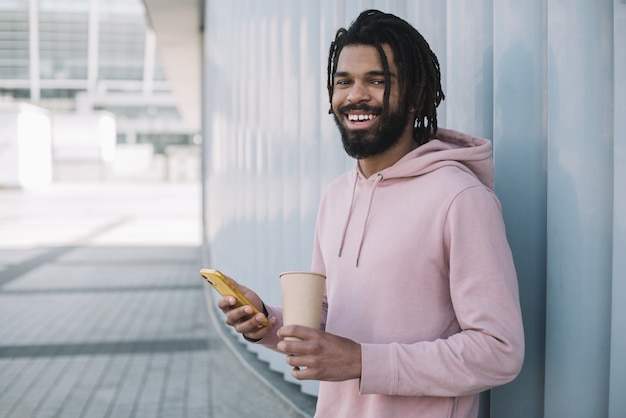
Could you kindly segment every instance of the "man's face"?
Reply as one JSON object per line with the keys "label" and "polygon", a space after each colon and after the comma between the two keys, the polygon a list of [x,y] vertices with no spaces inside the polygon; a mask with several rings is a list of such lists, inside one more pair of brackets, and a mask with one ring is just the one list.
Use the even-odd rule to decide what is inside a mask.
{"label": "man's face", "polygon": [[332,109],[335,121],[340,131],[344,148],[349,155],[359,159],[381,154],[397,143],[407,127],[413,121],[409,119],[409,110],[404,106],[400,107],[400,95],[396,69],[391,48],[385,44],[383,48],[387,57],[391,81],[388,113],[383,112],[385,84],[384,70],[378,51],[374,46],[364,45],[349,45],[344,47],[340,53],[336,70],[333,79]]}

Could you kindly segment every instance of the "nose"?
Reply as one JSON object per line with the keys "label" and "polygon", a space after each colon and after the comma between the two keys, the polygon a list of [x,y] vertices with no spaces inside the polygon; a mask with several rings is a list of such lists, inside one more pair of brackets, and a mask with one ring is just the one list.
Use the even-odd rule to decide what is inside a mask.
{"label": "nose", "polygon": [[365,85],[361,82],[355,82],[352,86],[347,97],[347,100],[352,103],[357,103],[369,101],[371,97],[368,90]]}

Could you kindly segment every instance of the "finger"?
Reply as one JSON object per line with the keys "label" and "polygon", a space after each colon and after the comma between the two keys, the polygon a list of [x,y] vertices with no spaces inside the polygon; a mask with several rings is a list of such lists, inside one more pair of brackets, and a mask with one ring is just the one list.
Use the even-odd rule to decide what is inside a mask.
{"label": "finger", "polygon": [[239,333],[247,333],[257,331],[263,328],[269,328],[265,322],[267,317],[262,313],[258,313],[254,315],[253,309],[249,306],[246,306],[237,308],[229,312],[227,316],[227,324],[233,326]]}
{"label": "finger", "polygon": [[245,324],[237,327],[236,328],[237,331],[244,335],[247,339],[258,340],[262,339],[269,331],[271,327],[269,327],[260,323],[256,323],[258,324],[254,325],[249,329],[244,328]]}
{"label": "finger", "polygon": [[313,328],[308,327],[299,325],[288,325],[281,327],[278,331],[278,336],[284,339],[294,341],[306,341],[314,339],[318,336],[320,331]]}
{"label": "finger", "polygon": [[284,339],[278,342],[276,347],[278,351],[288,355],[295,355],[297,356],[311,353],[310,343],[303,339],[290,335],[279,334],[279,336],[283,337]]}
{"label": "finger", "polygon": [[[278,351],[290,356],[304,354],[298,351],[298,345],[297,343],[300,341],[295,341],[283,340],[278,342],[276,347]],[[279,336],[281,336],[282,337],[283,336],[279,334]]]}
{"label": "finger", "polygon": [[307,368],[306,363],[306,358],[303,356],[290,354],[285,357],[285,362],[295,370],[302,370]]}
{"label": "finger", "polygon": [[298,380],[307,380],[316,379],[316,371],[311,367],[304,365],[298,366],[292,366],[292,370],[291,372],[293,377]]}
{"label": "finger", "polygon": [[233,326],[237,332],[247,334],[252,332],[256,332],[267,327],[261,323],[255,318],[254,318],[247,321],[239,323]]}
{"label": "finger", "polygon": [[242,323],[247,322],[252,318],[253,311],[251,307],[247,306],[239,306],[241,307],[231,308],[226,311],[226,322],[228,325],[235,326]]}
{"label": "finger", "polygon": [[221,297],[218,301],[218,306],[222,311],[227,312],[233,308],[236,304],[236,300],[234,297],[230,296],[224,296],[226,297]]}

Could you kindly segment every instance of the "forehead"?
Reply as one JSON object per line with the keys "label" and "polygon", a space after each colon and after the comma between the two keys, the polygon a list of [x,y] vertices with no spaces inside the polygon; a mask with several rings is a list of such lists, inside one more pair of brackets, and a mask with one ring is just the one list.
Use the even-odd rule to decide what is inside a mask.
{"label": "forehead", "polygon": [[[383,66],[379,52],[375,46],[358,44],[356,45],[346,45],[341,51],[338,60],[336,70],[337,72],[358,73],[362,73],[376,71],[383,71]],[[395,73],[396,71],[393,56],[393,51],[389,45],[383,43],[383,49],[387,58],[390,72]]]}

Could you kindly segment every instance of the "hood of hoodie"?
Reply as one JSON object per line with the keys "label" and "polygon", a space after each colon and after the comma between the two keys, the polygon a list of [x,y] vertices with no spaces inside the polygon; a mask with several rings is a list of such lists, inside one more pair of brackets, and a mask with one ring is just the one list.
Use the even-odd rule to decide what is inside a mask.
{"label": "hood of hoodie", "polygon": [[[479,181],[492,191],[494,187],[494,171],[492,157],[492,144],[489,140],[446,129],[439,128],[436,135],[433,135],[429,142],[408,153],[393,165],[371,176],[365,180],[373,183],[370,193],[366,217],[361,229],[360,239],[356,262],[357,268],[366,232],[367,224],[378,184],[386,180],[421,176],[445,166],[455,166],[477,177]],[[349,210],[343,229],[339,253],[339,257],[341,257],[348,227],[351,218],[358,181],[364,178],[357,162]]]}
{"label": "hood of hoodie", "polygon": [[489,140],[472,136],[452,130],[440,128],[430,141],[410,152],[393,165],[372,176],[382,180],[389,179],[421,176],[444,166],[456,166],[476,176],[480,182],[492,190],[494,186],[494,173],[492,157],[492,144]]}

